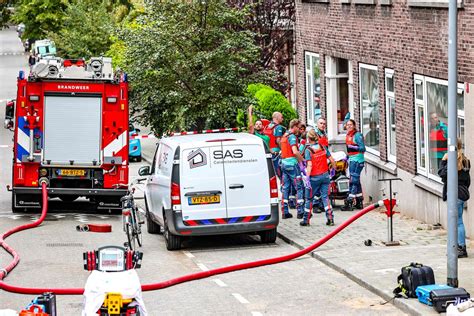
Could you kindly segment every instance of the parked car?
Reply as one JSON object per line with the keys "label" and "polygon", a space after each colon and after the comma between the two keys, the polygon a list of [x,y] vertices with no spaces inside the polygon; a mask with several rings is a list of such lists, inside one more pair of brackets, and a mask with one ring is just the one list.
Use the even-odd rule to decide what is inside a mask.
{"label": "parked car", "polygon": [[202,134],[162,138],[156,150],[152,166],[140,167],[139,174],[148,178],[145,187],[145,201],[148,232],[160,234],[162,226],[167,249],[172,250],[180,249],[183,238],[190,236],[215,235],[238,233],[258,233],[263,243],[273,243],[276,239],[279,220],[278,207],[278,188],[270,153],[259,137],[245,133],[234,134],[218,133],[216,134]]}
{"label": "parked car", "polygon": [[137,134],[140,133],[140,129],[135,128],[133,124],[129,124],[129,159],[130,161],[135,160],[133,161],[141,162],[142,158],[141,142],[140,139],[132,139],[132,136]]}

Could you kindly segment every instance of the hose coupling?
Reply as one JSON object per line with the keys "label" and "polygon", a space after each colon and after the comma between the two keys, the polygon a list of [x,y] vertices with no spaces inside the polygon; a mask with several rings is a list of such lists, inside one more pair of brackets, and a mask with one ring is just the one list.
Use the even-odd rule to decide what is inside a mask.
{"label": "hose coupling", "polygon": [[49,179],[45,177],[43,177],[39,179],[39,183],[42,187],[43,182],[44,184],[45,182],[46,186],[49,186]]}
{"label": "hose coupling", "polygon": [[6,269],[2,268],[0,269],[0,273],[3,273],[3,275],[4,276],[0,277],[0,280],[4,278],[8,275],[8,271]]}

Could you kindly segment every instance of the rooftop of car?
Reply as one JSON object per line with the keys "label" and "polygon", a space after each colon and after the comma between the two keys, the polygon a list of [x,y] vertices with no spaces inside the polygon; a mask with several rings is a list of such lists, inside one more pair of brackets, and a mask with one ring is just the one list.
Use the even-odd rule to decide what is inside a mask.
{"label": "rooftop of car", "polygon": [[258,137],[255,136],[248,133],[211,133],[207,134],[183,135],[172,136],[162,139],[167,141],[166,142],[176,143],[178,145],[184,145],[187,147],[190,145],[195,145],[199,142],[217,142],[221,140],[230,141],[244,141],[251,144],[262,144],[262,140]]}

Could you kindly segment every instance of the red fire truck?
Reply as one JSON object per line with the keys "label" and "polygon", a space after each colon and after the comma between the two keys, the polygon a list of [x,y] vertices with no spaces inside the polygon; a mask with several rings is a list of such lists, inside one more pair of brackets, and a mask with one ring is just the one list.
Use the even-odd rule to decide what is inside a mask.
{"label": "red fire truck", "polygon": [[5,125],[14,131],[12,195],[12,211],[16,212],[40,207],[41,189],[38,181],[43,178],[49,182],[48,193],[51,198],[58,197],[63,201],[70,202],[80,197],[86,197],[100,209],[115,209],[120,207],[120,198],[126,194],[128,179],[128,87],[126,74],[118,74],[113,72],[110,58],[93,58],[88,62],[81,60],[65,60],[58,58],[41,59],[33,68],[27,78],[22,71],[18,78],[18,89],[16,103],[7,103]]}

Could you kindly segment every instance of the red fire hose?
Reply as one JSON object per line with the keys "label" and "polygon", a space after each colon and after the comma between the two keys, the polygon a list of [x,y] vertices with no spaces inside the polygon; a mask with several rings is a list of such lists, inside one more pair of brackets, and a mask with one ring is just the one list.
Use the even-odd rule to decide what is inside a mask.
{"label": "red fire hose", "polygon": [[[201,279],[215,275],[220,274],[284,262],[291,260],[304,255],[312,251],[325,243],[353,222],[367,213],[389,202],[386,200],[371,205],[356,213],[344,222],[338,226],[330,233],[315,243],[306,248],[291,254],[257,261],[238,264],[214,269],[186,275],[176,278],[156,283],[142,285],[142,291],[149,291],[161,289],[189,281]],[[5,238],[17,232],[39,226],[46,216],[47,210],[47,192],[46,183],[42,183],[42,187],[43,207],[41,217],[33,223],[20,226],[12,229],[0,236],[0,245],[13,256],[13,261],[6,267],[0,270],[0,288],[6,291],[21,294],[41,294],[45,292],[51,292],[57,295],[80,295],[84,293],[84,288],[28,288],[9,285],[2,281],[5,277],[19,262],[19,257],[15,250],[7,245],[4,241]]]}

